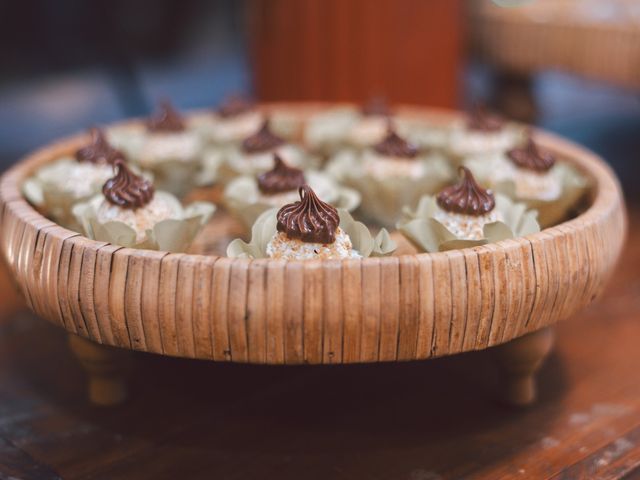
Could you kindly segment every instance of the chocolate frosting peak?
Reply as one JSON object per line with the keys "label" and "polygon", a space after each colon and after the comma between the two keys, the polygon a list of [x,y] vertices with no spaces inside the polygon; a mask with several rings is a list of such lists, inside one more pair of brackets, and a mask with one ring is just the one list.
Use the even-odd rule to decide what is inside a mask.
{"label": "chocolate frosting peak", "polygon": [[513,148],[506,153],[508,157],[517,167],[530,170],[541,173],[549,171],[555,165],[555,158],[552,153],[538,148],[538,147],[531,137],[530,135],[525,145],[520,147]]}
{"label": "chocolate frosting peak", "polygon": [[232,95],[225,99],[221,105],[218,108],[216,112],[221,118],[232,118],[243,114],[249,112],[254,109],[254,103],[242,96],[236,95]]}
{"label": "chocolate frosting peak", "polygon": [[243,141],[242,146],[243,150],[247,153],[259,153],[268,151],[276,148],[284,144],[285,140],[273,133],[270,128],[269,119],[265,119],[260,129],[254,134],[248,137]]}
{"label": "chocolate frosting peak", "polygon": [[467,124],[468,129],[487,133],[500,131],[503,127],[504,123],[503,119],[499,116],[491,113],[486,110],[486,108],[480,105],[476,105],[469,114]]}
{"label": "chocolate frosting peak", "polygon": [[147,119],[147,128],[153,132],[180,132],[185,130],[185,125],[181,116],[168,100],[164,100],[159,104],[159,108]]}
{"label": "chocolate frosting peak", "polygon": [[378,154],[390,157],[405,158],[415,158],[418,153],[417,147],[398,135],[396,131],[390,125],[386,137],[380,142],[373,146],[373,148]]}
{"label": "chocolate frosting peak", "polygon": [[123,153],[111,146],[108,142],[103,132],[98,128],[95,127],[90,129],[90,133],[92,138],[90,144],[83,147],[76,151],[75,157],[78,162],[88,162],[96,164],[112,164],[118,159],[124,159]]}
{"label": "chocolate frosting peak", "polygon": [[127,209],[136,209],[145,206],[153,199],[154,193],[154,187],[150,181],[132,172],[120,158],[114,162],[114,168],[117,170],[115,176],[106,181],[103,187],[103,193],[107,201],[112,204]]}
{"label": "chocolate frosting peak", "polygon": [[461,214],[479,216],[489,213],[495,208],[495,199],[493,194],[490,190],[486,190],[478,185],[469,169],[465,167],[460,167],[459,171],[462,176],[461,180],[458,184],[447,187],[440,192],[437,197],[437,204],[445,211]]}
{"label": "chocolate frosting peak", "polygon": [[378,96],[370,98],[361,108],[361,113],[365,116],[390,116],[392,112],[385,98],[383,97]]}
{"label": "chocolate frosting peak", "polygon": [[320,200],[312,189],[306,184],[299,188],[300,201],[285,205],[277,212],[277,230],[286,234],[289,238],[298,239],[304,242],[330,244],[334,242],[340,221],[336,208]]}
{"label": "chocolate frosting peak", "polygon": [[296,190],[305,184],[305,179],[304,172],[297,168],[291,167],[284,162],[279,155],[274,154],[274,165],[272,169],[259,175],[257,179],[259,190],[264,194],[274,194]]}

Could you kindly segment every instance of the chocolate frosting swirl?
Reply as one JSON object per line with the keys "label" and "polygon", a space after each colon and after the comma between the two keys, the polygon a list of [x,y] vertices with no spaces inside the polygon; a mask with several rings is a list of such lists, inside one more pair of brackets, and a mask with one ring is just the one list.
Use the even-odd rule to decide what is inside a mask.
{"label": "chocolate frosting swirl", "polygon": [[336,208],[320,200],[310,186],[306,184],[299,188],[300,201],[285,205],[277,212],[277,230],[286,234],[289,238],[298,239],[304,242],[330,244],[334,242],[340,221]]}
{"label": "chocolate frosting swirl", "polygon": [[156,132],[180,132],[185,130],[186,126],[181,116],[168,100],[164,100],[159,104],[159,108],[147,119],[147,127],[149,131]]}
{"label": "chocolate frosting swirl", "polygon": [[417,147],[401,137],[397,133],[390,125],[386,137],[380,142],[373,146],[374,151],[381,155],[400,158],[415,158],[418,153]]}
{"label": "chocolate frosting swirl", "polygon": [[154,194],[154,188],[151,182],[141,176],[134,174],[120,158],[114,162],[114,168],[117,169],[116,175],[108,180],[104,185],[102,190],[107,202],[125,209],[136,209],[144,206],[152,201]]}
{"label": "chocolate frosting swirl", "polygon": [[477,105],[469,114],[467,122],[467,128],[471,130],[489,133],[490,132],[495,132],[499,131],[503,128],[504,122],[500,116],[490,113],[482,105]]}
{"label": "chocolate frosting swirl", "polygon": [[236,95],[234,95],[227,98],[218,108],[216,112],[219,116],[226,119],[238,116],[248,112],[254,109],[254,103],[244,97]]}
{"label": "chocolate frosting swirl", "polygon": [[479,216],[489,213],[495,208],[495,199],[493,194],[490,190],[486,190],[478,185],[469,169],[465,167],[460,167],[459,171],[462,175],[462,179],[458,184],[447,187],[440,192],[437,196],[437,204],[445,211],[461,214]]}
{"label": "chocolate frosting swirl", "polygon": [[77,150],[75,154],[75,157],[78,162],[87,162],[95,164],[112,164],[118,159],[124,159],[123,153],[111,146],[108,142],[103,132],[98,128],[95,127],[90,129],[90,133],[92,138],[90,144]]}
{"label": "chocolate frosting swirl", "polygon": [[530,135],[524,146],[513,148],[507,152],[507,157],[518,167],[542,173],[549,171],[555,164],[555,158],[552,153],[538,148],[538,147],[531,137]]}
{"label": "chocolate frosting swirl", "polygon": [[390,116],[392,113],[390,108],[385,98],[383,97],[377,96],[370,99],[361,107],[361,113],[365,116]]}
{"label": "chocolate frosting swirl", "polygon": [[268,151],[276,148],[284,144],[285,140],[272,132],[270,128],[269,119],[265,119],[260,129],[254,134],[246,138],[242,143],[243,150],[247,153],[259,153]]}
{"label": "chocolate frosting swirl", "polygon": [[274,194],[296,190],[306,183],[303,170],[289,166],[283,161],[279,155],[274,154],[274,165],[272,169],[259,175],[257,181],[259,190],[264,194]]}

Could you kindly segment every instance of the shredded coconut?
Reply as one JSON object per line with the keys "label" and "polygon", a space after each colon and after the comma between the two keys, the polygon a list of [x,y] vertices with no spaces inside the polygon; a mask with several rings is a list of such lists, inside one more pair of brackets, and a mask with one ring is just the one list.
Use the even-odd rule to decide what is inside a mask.
{"label": "shredded coconut", "polygon": [[273,166],[273,156],[276,152],[288,165],[297,167],[301,166],[301,160],[295,148],[290,145],[285,145],[274,150],[252,154],[244,154],[234,155],[229,158],[229,163],[231,167],[239,171],[260,172],[264,172],[270,170]]}
{"label": "shredded coconut", "polygon": [[557,199],[562,194],[562,185],[561,181],[555,173],[553,168],[546,172],[537,172],[517,167],[505,155],[500,155],[492,160],[493,183],[497,183],[505,180],[510,180],[514,182],[515,186],[515,192],[517,197],[548,201]]}
{"label": "shredded coconut", "polygon": [[368,146],[373,145],[384,139],[387,132],[388,121],[386,117],[380,116],[372,116],[370,117],[365,117],[353,126],[350,128],[348,135],[348,140],[355,145],[364,146]]}
{"label": "shredded coconut", "polygon": [[516,196],[523,198],[529,198],[548,201],[558,199],[562,192],[562,185],[558,178],[553,174],[551,170],[546,172],[541,173],[520,169],[516,169],[513,180],[516,188]]}
{"label": "shredded coconut", "polygon": [[452,133],[450,140],[450,150],[457,154],[462,155],[481,154],[489,152],[500,151],[505,151],[515,146],[518,138],[511,129],[505,128],[497,132],[477,132],[464,129],[457,130]]}
{"label": "shredded coconut", "polygon": [[[306,174],[308,183],[320,199],[328,203],[332,203],[336,198],[335,188],[337,187],[325,177],[319,175],[315,175],[311,172]],[[258,194],[256,202],[263,203],[275,207],[279,207],[299,200],[299,195],[297,189],[291,191],[273,194],[264,194],[256,187]]]}
{"label": "shredded coconut", "polygon": [[361,256],[353,247],[349,236],[339,227],[336,232],[336,239],[332,244],[312,243],[302,242],[301,240],[288,238],[286,234],[282,232],[277,232],[267,245],[266,252],[269,257],[274,259],[295,260],[322,259],[334,259],[361,258]]}
{"label": "shredded coconut", "polygon": [[212,136],[216,141],[225,142],[239,141],[255,133],[260,127],[264,120],[262,114],[256,111],[252,111],[230,118],[217,118],[212,128]]}
{"label": "shredded coconut", "polygon": [[485,224],[504,220],[496,209],[484,215],[477,216],[448,212],[438,207],[434,215],[435,220],[442,224],[459,239],[470,240],[480,240],[484,238],[483,228]]}
{"label": "shredded coconut", "polygon": [[144,166],[151,166],[156,163],[169,160],[188,161],[194,160],[200,152],[201,147],[201,143],[198,137],[191,132],[179,132],[177,133],[156,133],[150,134],[140,151],[139,158],[140,164]]}
{"label": "shredded coconut", "polygon": [[151,202],[143,207],[136,209],[125,209],[110,203],[103,198],[97,210],[97,222],[104,223],[110,221],[120,221],[131,227],[136,233],[137,237],[137,241],[143,241],[146,235],[146,230],[152,229],[158,222],[168,219],[181,219],[183,215],[182,207],[178,201],[171,196],[157,192]]}
{"label": "shredded coconut", "polygon": [[53,164],[42,171],[38,174],[46,182],[50,184],[53,188],[73,194],[77,198],[81,198],[90,196],[100,191],[103,185],[114,173],[113,168],[109,165],[70,161]]}
{"label": "shredded coconut", "polygon": [[377,179],[384,179],[390,177],[408,177],[416,179],[424,175],[425,169],[424,163],[418,159],[412,159],[389,157],[376,154],[368,151],[364,156],[363,161],[363,167],[366,173]]}

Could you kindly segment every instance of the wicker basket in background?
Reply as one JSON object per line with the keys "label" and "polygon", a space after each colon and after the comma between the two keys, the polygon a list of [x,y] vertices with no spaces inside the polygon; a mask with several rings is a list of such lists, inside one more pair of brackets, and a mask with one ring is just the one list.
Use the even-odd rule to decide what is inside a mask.
{"label": "wicker basket in background", "polygon": [[490,2],[470,2],[471,26],[471,39],[474,50],[483,58],[505,70],[526,75],[550,67],[632,88],[640,88],[640,3],[635,0],[538,0],[529,4],[515,8],[502,8]]}

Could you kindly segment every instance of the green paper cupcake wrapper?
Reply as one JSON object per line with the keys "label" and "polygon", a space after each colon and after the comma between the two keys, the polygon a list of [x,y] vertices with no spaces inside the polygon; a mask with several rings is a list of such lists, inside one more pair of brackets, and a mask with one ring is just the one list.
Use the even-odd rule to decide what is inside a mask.
{"label": "green paper cupcake wrapper", "polygon": [[564,162],[558,162],[553,168],[552,173],[559,177],[561,185],[561,194],[557,199],[549,200],[543,200],[521,197],[516,194],[515,183],[511,180],[505,180],[498,182],[492,182],[492,161],[480,157],[466,160],[465,165],[471,170],[476,178],[481,184],[509,197],[514,201],[524,203],[527,207],[538,211],[538,221],[543,229],[557,224],[567,219],[574,209],[589,190],[589,181],[572,166]]}
{"label": "green paper cupcake wrapper", "polygon": [[397,224],[398,229],[420,252],[434,252],[474,247],[507,239],[525,236],[540,231],[535,210],[529,210],[523,203],[513,203],[508,197],[498,194],[496,198],[496,208],[505,220],[489,223],[484,226],[484,238],[480,240],[470,240],[458,238],[441,223],[434,218],[438,207],[434,196],[422,196],[415,211],[407,207],[403,211],[403,217]]}
{"label": "green paper cupcake wrapper", "polygon": [[[387,231],[383,229],[374,237],[363,223],[354,220],[348,211],[339,209],[340,227],[349,237],[355,250],[364,258],[372,256],[384,256],[391,255],[397,247]],[[266,251],[267,246],[277,231],[277,222],[276,215],[279,209],[273,208],[261,214],[252,227],[251,241],[247,243],[240,239],[235,239],[228,245],[227,256],[233,258],[268,258]]]}
{"label": "green paper cupcake wrapper", "polygon": [[370,220],[386,228],[392,228],[400,218],[403,205],[415,205],[423,195],[435,193],[451,182],[454,178],[454,172],[450,165],[443,156],[435,154],[426,155],[415,161],[423,161],[426,166],[425,173],[418,178],[390,177],[382,179],[374,177],[365,173],[360,166],[360,154],[353,151],[346,151],[335,156],[328,166],[327,171],[343,184],[360,192],[362,197],[360,209],[361,213]]}
{"label": "green paper cupcake wrapper", "polygon": [[[155,250],[173,252],[186,252],[200,230],[208,221],[216,209],[213,204],[206,202],[195,202],[184,208],[180,219],[166,219],[157,223],[150,229],[146,230],[143,240],[138,239],[135,230],[124,222],[116,221],[100,222],[97,218],[96,206],[102,201],[102,196],[97,196],[87,202],[80,203],[74,206],[73,212],[84,233],[88,238],[130,248]],[[164,192],[157,192],[156,195],[160,194],[171,195]]]}

